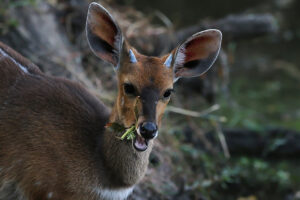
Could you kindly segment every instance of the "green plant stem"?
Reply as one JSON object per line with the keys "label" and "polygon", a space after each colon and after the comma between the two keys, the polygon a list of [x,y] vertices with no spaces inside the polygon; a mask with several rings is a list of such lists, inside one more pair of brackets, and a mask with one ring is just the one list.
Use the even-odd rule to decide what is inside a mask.
{"label": "green plant stem", "polygon": [[123,140],[131,133],[135,130],[135,125],[133,125],[133,126],[126,130],[126,132],[122,135],[120,139]]}

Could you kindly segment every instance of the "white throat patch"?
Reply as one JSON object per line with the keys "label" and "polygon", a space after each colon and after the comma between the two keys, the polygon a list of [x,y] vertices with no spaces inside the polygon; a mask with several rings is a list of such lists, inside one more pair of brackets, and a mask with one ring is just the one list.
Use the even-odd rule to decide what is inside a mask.
{"label": "white throat patch", "polygon": [[127,199],[128,196],[132,193],[134,186],[133,187],[121,189],[108,189],[94,188],[94,190],[93,191],[101,198],[108,200],[123,200]]}

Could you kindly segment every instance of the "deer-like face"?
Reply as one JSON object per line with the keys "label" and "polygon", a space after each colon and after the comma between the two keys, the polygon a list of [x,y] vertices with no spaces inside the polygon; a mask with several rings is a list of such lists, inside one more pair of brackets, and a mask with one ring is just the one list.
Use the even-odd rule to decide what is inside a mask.
{"label": "deer-like face", "polygon": [[199,76],[206,72],[214,62],[219,52],[222,36],[220,31],[216,30],[208,30],[195,34],[168,54],[159,58],[146,56],[140,54],[132,47],[128,43],[124,38],[120,29],[108,12],[100,5],[96,3],[91,3],[89,9],[86,28],[88,41],[93,52],[100,58],[114,65],[118,78],[118,86],[119,91],[114,113],[117,116],[118,122],[122,123],[125,127],[136,126],[137,132],[136,138],[134,142],[134,147],[141,152],[147,149],[148,141],[156,137],[158,133],[158,129],[163,114],[170,97],[173,90],[173,83],[181,77],[190,77]]}
{"label": "deer-like face", "polygon": [[[161,118],[166,106],[170,99],[171,94],[173,90],[173,73],[172,69],[164,66],[164,62],[165,58],[161,58],[149,57],[138,54],[134,49],[130,49],[130,55],[129,57],[125,55],[121,61],[120,68],[118,71],[119,88],[118,105],[119,117],[120,115],[124,125],[128,127],[136,123],[137,133],[147,140],[152,139],[157,136]],[[134,57],[134,62],[130,61]]]}

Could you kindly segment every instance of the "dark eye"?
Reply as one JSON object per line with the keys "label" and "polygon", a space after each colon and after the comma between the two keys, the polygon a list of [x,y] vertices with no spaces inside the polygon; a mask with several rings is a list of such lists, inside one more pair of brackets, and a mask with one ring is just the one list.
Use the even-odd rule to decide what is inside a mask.
{"label": "dark eye", "polygon": [[173,90],[174,89],[170,89],[166,90],[163,96],[165,97],[163,98],[169,98]]}
{"label": "dark eye", "polygon": [[126,83],[124,85],[124,90],[127,95],[136,95],[136,91],[134,86],[132,84]]}

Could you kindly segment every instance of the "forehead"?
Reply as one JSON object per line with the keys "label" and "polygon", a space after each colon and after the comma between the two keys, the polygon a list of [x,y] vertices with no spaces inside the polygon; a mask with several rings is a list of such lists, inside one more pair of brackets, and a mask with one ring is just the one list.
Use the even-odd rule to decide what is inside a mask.
{"label": "forehead", "polygon": [[120,81],[126,82],[130,82],[134,84],[141,89],[144,87],[154,86],[155,88],[162,89],[172,87],[173,83],[173,72],[171,67],[167,67],[163,64],[166,58],[166,57],[161,58],[155,57],[150,57],[138,54],[136,55],[137,63],[130,63],[128,62],[123,64],[120,69],[119,77]]}

